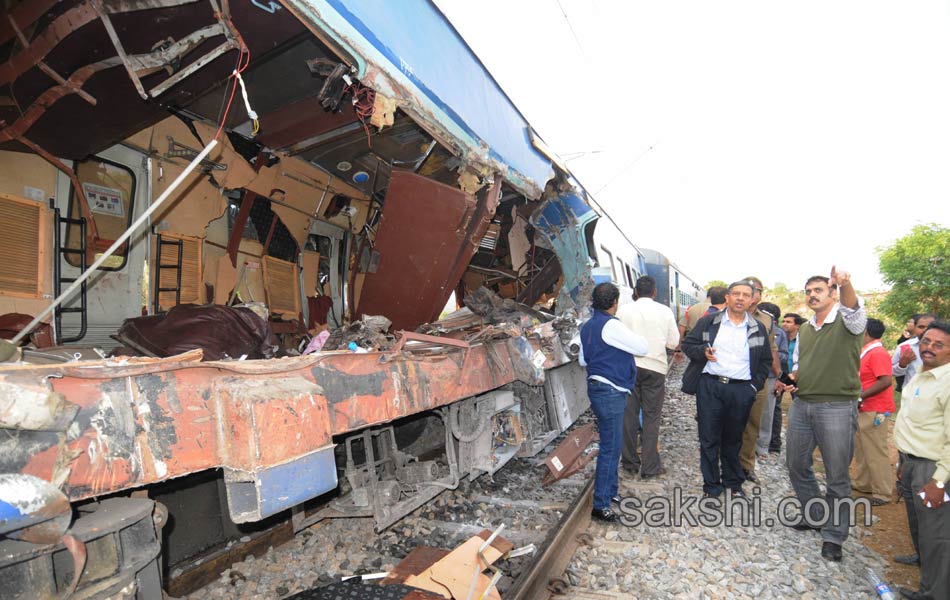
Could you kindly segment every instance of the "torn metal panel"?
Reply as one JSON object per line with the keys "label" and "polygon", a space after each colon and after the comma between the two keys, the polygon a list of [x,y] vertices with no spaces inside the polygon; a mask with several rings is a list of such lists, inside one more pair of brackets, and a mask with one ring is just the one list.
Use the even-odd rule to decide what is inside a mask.
{"label": "torn metal panel", "polygon": [[441,303],[443,307],[450,297],[450,290],[454,289],[458,284],[479,248],[480,242],[488,230],[500,201],[501,191],[501,178],[496,178],[491,184],[483,188],[477,196],[477,203],[475,211],[467,226],[465,235],[466,239],[456,255],[454,268],[451,275],[446,281]]}
{"label": "torn metal panel", "polygon": [[597,454],[597,450],[584,454],[587,447],[598,438],[593,428],[593,424],[587,424],[571,432],[548,457],[544,462],[549,469],[542,480],[542,485],[545,486],[576,473],[594,458]]}
{"label": "torn metal panel", "polygon": [[476,206],[475,199],[462,191],[410,172],[393,170],[375,243],[380,259],[376,273],[366,273],[358,308],[359,314],[385,314],[392,322],[394,328],[411,330],[437,318],[449,294],[458,282],[461,273],[453,280],[459,254],[471,242],[469,228]]}
{"label": "torn metal panel", "polygon": [[[260,117],[261,131],[257,136],[258,140],[270,147],[279,149],[291,146],[303,140],[335,132],[342,135],[340,128],[347,125],[360,127],[351,105],[344,104],[339,112],[326,112],[315,97],[309,97],[285,105]],[[321,142],[332,141],[332,137],[320,138]],[[290,151],[301,151],[298,147]]]}
{"label": "torn metal panel", "polygon": [[[232,2],[231,19],[224,27],[216,17],[208,0],[102,0],[103,9],[111,18],[129,60],[146,90],[178,81],[160,96],[162,103],[142,101],[124,68],[104,68],[91,77],[80,88],[98,101],[94,107],[71,92],[51,105],[30,127],[28,137],[58,157],[78,159],[99,151],[167,116],[166,106],[189,107],[205,96],[214,107],[210,112],[217,116],[222,84],[233,71],[238,52],[229,51],[208,62],[209,52],[221,41],[228,41],[230,22],[244,35],[253,58],[262,60],[289,44],[306,29],[285,10],[268,16],[249,3]],[[30,34],[30,51],[22,51],[0,62],[0,80],[16,87],[16,100],[23,108],[34,104],[50,87],[51,79],[36,66],[40,59],[55,67],[67,81],[81,69],[108,57],[116,57],[115,67],[122,64],[96,12],[88,0],[62,0],[45,11],[19,10],[25,5],[47,3],[20,2],[14,11],[18,26],[26,32],[31,18],[42,26]],[[22,116],[13,105],[0,108],[0,119],[13,124]],[[244,109],[229,112],[229,125],[234,126],[247,116]],[[4,147],[20,150],[20,146],[9,140]],[[210,27],[218,28],[213,39],[208,37]],[[172,78],[191,72],[185,79]]]}
{"label": "torn metal panel", "polygon": [[[218,417],[216,442],[218,454],[225,469],[225,479],[230,513],[235,522],[257,521],[335,488],[337,484],[336,469],[329,425],[327,402],[318,396],[321,387],[301,377],[291,377],[280,380],[225,380],[215,389],[214,396]],[[282,398],[278,403],[271,400],[278,396]]]}
{"label": "torn metal panel", "polygon": [[550,198],[531,216],[531,223],[553,248],[558,258],[564,279],[557,301],[558,312],[563,312],[570,309],[588,306],[594,283],[591,270],[591,260],[588,253],[585,232],[587,225],[598,218],[597,213],[573,190],[567,190]]}
{"label": "torn metal panel", "polygon": [[[399,3],[380,3],[369,0],[287,0],[283,4],[319,37],[332,40],[353,63],[358,81],[391,98],[447,147],[455,151],[478,172],[498,172],[516,188],[530,198],[539,198],[546,183],[554,174],[550,160],[532,146],[528,138],[528,124],[452,26],[431,2],[414,2],[411,9]],[[407,30],[416,34],[407,37]]]}
{"label": "torn metal panel", "polygon": [[328,399],[321,394],[321,386],[299,375],[280,378],[262,378],[257,380],[242,378],[226,378],[216,382],[212,393],[218,429],[215,436],[218,456],[224,465],[235,470],[254,472],[306,454],[332,444],[330,427]]}

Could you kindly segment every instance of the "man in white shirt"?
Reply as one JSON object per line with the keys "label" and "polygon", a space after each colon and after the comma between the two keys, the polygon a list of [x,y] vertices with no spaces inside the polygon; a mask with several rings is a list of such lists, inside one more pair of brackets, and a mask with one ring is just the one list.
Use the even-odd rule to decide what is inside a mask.
{"label": "man in white shirt", "polygon": [[[665,394],[665,382],[668,369],[667,350],[674,350],[679,345],[679,333],[674,316],[670,308],[656,302],[656,281],[652,276],[642,276],[635,283],[634,302],[619,307],[616,317],[633,332],[646,338],[650,349],[644,356],[635,356],[637,375],[635,386],[628,398],[623,420],[622,466],[630,473],[639,473],[641,479],[649,479],[666,473],[658,452],[658,439],[661,415]],[[642,457],[637,451],[641,409],[643,414],[643,434],[640,442]]]}
{"label": "man in white shirt", "polygon": [[704,498],[717,498],[726,490],[739,497],[745,497],[742,485],[744,478],[739,458],[742,437],[757,391],[763,388],[772,362],[772,358],[768,335],[764,327],[747,313],[754,294],[754,286],[745,280],[729,285],[726,311],[704,316],[682,342],[681,346],[690,363],[683,375],[683,392],[697,395],[697,411]]}
{"label": "man in white shirt", "polygon": [[911,381],[922,365],[919,347],[919,339],[924,332],[937,317],[931,313],[926,313],[919,316],[914,322],[913,331],[916,335],[897,346],[892,356],[892,369],[894,377],[903,377],[906,382]]}

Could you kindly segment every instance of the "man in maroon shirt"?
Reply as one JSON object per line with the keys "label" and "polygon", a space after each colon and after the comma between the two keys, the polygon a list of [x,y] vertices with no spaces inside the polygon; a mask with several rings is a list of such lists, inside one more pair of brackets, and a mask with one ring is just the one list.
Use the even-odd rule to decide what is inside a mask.
{"label": "man in maroon shirt", "polygon": [[890,355],[883,347],[880,341],[886,326],[878,319],[868,318],[860,361],[861,397],[859,408],[857,429],[855,433],[854,458],[856,465],[856,474],[852,486],[855,491],[871,495],[871,505],[878,506],[890,502],[893,488],[893,469],[889,459],[887,415],[895,413],[895,405],[893,397],[893,381]]}

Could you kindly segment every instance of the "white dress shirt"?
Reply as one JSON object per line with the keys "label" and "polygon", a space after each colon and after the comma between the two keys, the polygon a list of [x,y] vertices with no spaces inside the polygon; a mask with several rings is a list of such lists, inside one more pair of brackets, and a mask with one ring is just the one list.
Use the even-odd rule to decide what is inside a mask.
{"label": "white dress shirt", "polygon": [[[919,338],[915,337],[900,344],[895,350],[892,356],[892,371],[894,376],[904,376],[906,382],[910,382],[917,373],[922,365],[922,359],[920,358],[919,343]],[[899,363],[901,347],[908,346],[913,350],[916,358],[905,367],[901,367]]]}
{"label": "white dress shirt", "polygon": [[619,307],[616,316],[620,321],[632,331],[645,337],[649,346],[648,352],[642,356],[636,356],[635,361],[637,367],[660,373],[666,375],[668,368],[666,349],[675,349],[679,342],[679,331],[671,309],[655,301],[651,298],[638,298],[635,302]]}
{"label": "white dress shirt", "polygon": [[[858,297],[859,308],[852,308],[843,306],[838,303],[834,305],[821,326],[817,325],[817,316],[813,314],[807,323],[817,331],[823,327],[835,321],[840,310],[844,320],[845,326],[851,333],[856,335],[864,332],[867,322],[867,318],[866,313],[863,309],[864,304],[862,298]],[[799,366],[799,356],[800,344],[796,343],[793,353],[793,371],[797,371]]]}
{"label": "white dress shirt", "polygon": [[751,380],[748,328],[750,323],[750,316],[745,312],[743,321],[737,325],[732,322],[727,311],[723,315],[717,335],[712,344],[715,349],[716,362],[708,361],[702,372],[712,375],[726,377],[739,380]]}

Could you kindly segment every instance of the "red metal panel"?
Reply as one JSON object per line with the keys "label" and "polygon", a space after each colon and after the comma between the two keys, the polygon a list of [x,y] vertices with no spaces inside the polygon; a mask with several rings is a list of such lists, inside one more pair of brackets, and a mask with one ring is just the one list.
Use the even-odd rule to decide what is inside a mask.
{"label": "red metal panel", "polygon": [[468,239],[468,225],[475,208],[475,198],[457,189],[409,172],[395,170],[391,176],[375,246],[380,258],[377,272],[366,274],[360,297],[358,314],[385,315],[392,321],[394,329],[413,330],[421,324],[435,320],[444,305],[445,299],[458,282],[458,277],[451,281],[457,259]]}
{"label": "red metal panel", "polygon": [[[465,348],[446,347],[434,355],[408,350],[390,353],[326,353],[304,357],[262,361],[194,362],[195,354],[123,365],[102,361],[62,365],[20,366],[0,369],[0,390],[47,388],[79,407],[79,413],[65,431],[18,432],[30,436],[30,444],[19,438],[14,455],[0,456],[0,471],[28,473],[49,481],[67,481],[65,491],[72,500],[97,496],[221,466],[252,473],[300,457],[332,444],[332,436],[442,406],[513,382],[529,361],[509,338]],[[549,368],[562,361],[555,353],[547,355]],[[541,339],[531,341],[535,349],[541,346]]]}
{"label": "red metal panel", "polygon": [[327,405],[324,398],[317,396],[320,387],[302,377],[290,377],[252,379],[232,378],[215,382],[216,391],[213,395],[223,427],[219,428],[218,456],[222,465],[248,471],[281,463],[300,456],[331,443]]}

